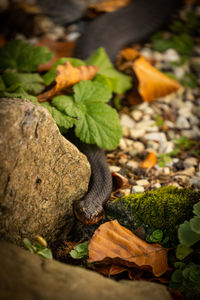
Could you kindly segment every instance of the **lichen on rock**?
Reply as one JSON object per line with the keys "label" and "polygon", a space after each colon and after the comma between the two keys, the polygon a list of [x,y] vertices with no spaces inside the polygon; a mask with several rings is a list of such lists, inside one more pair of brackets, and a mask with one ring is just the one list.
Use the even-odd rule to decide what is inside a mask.
{"label": "lichen on rock", "polygon": [[200,193],[188,188],[180,189],[171,186],[167,186],[143,193],[138,193],[114,200],[114,201],[108,203],[106,207],[106,217],[109,219],[117,219],[120,224],[132,230],[134,230],[140,226],[144,227],[147,233],[159,229],[168,234],[172,239],[176,234],[178,225],[191,218],[194,203],[199,201],[200,197]]}

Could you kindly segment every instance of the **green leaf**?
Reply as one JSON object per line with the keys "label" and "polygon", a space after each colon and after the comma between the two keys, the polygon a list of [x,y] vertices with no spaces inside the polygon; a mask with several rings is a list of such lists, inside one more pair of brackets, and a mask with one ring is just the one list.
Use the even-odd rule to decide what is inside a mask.
{"label": "green leaf", "polygon": [[30,72],[35,71],[40,64],[48,62],[52,57],[54,53],[51,53],[47,47],[34,47],[31,45],[20,40],[12,40],[7,43],[4,47],[0,48],[0,70],[10,69],[14,69],[18,71],[25,71]]}
{"label": "green leaf", "polygon": [[174,265],[175,268],[178,269],[183,270],[185,268],[186,264],[182,262],[175,262]]}
{"label": "green leaf", "polygon": [[53,256],[51,250],[47,248],[45,248],[39,251],[37,251],[37,254],[46,259],[53,259]]}
{"label": "green leaf", "polygon": [[83,243],[79,244],[73,248],[74,249],[69,252],[71,253],[69,253],[72,258],[77,259],[81,259],[87,256],[88,256],[88,242]]}
{"label": "green leaf", "polygon": [[173,46],[173,42],[171,40],[167,40],[162,38],[158,39],[154,39],[152,45],[153,49],[159,52],[163,52],[167,50],[167,49],[174,48]]}
{"label": "green leaf", "polygon": [[163,233],[162,230],[158,230],[160,229],[153,231],[152,235],[154,239],[158,240],[156,241],[161,241],[163,237]]}
{"label": "green leaf", "polygon": [[[75,94],[74,98],[67,96],[58,96],[53,98],[52,103],[57,109],[70,116],[74,117],[75,128],[75,132],[76,136],[80,138],[80,140],[86,143],[92,144],[96,143],[99,147],[103,148],[112,149],[117,146],[122,135],[122,130],[119,118],[117,112],[112,108],[103,102],[108,101],[108,97],[110,93],[109,89],[106,90],[103,86],[96,82],[84,81],[77,84],[74,88]],[[104,95],[102,94],[103,90],[106,91]],[[95,89],[92,89],[94,85]]]}
{"label": "green leaf", "polygon": [[182,86],[187,87],[194,88],[198,86],[198,80],[197,76],[196,76],[192,73],[186,73],[182,79],[180,81],[181,85],[184,85]]}
{"label": "green leaf", "polygon": [[2,76],[0,76],[0,91],[2,91],[6,90],[6,87],[4,82]]}
{"label": "green leaf", "polygon": [[58,126],[62,128],[63,126],[66,129],[73,127],[74,123],[74,119],[68,116],[64,113],[60,111],[47,102],[42,103],[38,104],[46,108],[50,113]]}
{"label": "green leaf", "polygon": [[178,232],[178,236],[180,243],[184,245],[189,247],[193,245],[200,240],[200,234],[195,233],[192,229],[191,230],[190,223],[187,221],[184,222],[184,223],[179,226]]}
{"label": "green leaf", "polygon": [[195,233],[200,234],[200,217],[198,216],[196,216],[191,219],[190,220],[190,226],[191,228]]}
{"label": "green leaf", "polygon": [[44,82],[41,76],[40,75],[35,73],[36,74],[27,73],[29,74],[23,73],[19,73],[8,71],[3,73],[3,78],[5,83],[8,87],[14,84],[16,84],[18,83],[22,85],[25,91],[29,92],[27,93],[36,94],[34,95],[41,93],[44,88],[43,82],[44,84]]}
{"label": "green leaf", "polygon": [[28,240],[30,239],[24,238],[23,241],[24,246],[32,253],[35,253],[37,251],[36,247],[32,245],[32,243]]}
{"label": "green leaf", "polygon": [[192,250],[191,248],[181,244],[180,243],[177,247],[176,252],[176,257],[180,260],[182,260],[186,257],[193,252],[193,248]]}
{"label": "green leaf", "polygon": [[194,205],[193,208],[193,213],[200,217],[200,201]]}
{"label": "green leaf", "polygon": [[172,278],[172,281],[177,283],[182,282],[183,278],[182,270],[178,269],[177,271],[176,269],[172,275],[171,280]]}
{"label": "green leaf", "polygon": [[[98,74],[94,77],[93,82],[98,82],[103,85],[105,86],[109,86],[108,87],[112,93],[112,84],[113,84],[109,77],[105,75]],[[117,82],[118,82],[117,78],[116,81]]]}
{"label": "green leaf", "polygon": [[85,64],[82,60],[74,58],[67,57],[63,57],[63,58],[58,59],[53,65],[50,71],[47,72],[43,77],[45,84],[48,85],[54,80],[55,80],[56,76],[56,69],[58,65],[62,65],[68,61],[72,64],[73,67],[76,67],[85,65]]}
{"label": "green leaf", "polygon": [[87,65],[93,65],[99,67],[98,75],[99,74],[104,75],[108,77],[112,83],[112,88],[113,92],[120,94],[121,94],[130,89],[132,85],[132,78],[122,73],[117,71],[113,66],[111,62],[106,53],[104,48],[100,48],[95,51],[95,53],[86,61]]}
{"label": "green leaf", "polygon": [[173,35],[172,39],[173,43],[173,47],[171,48],[175,48],[180,54],[185,55],[191,55],[194,47],[194,43],[192,38],[189,34],[185,33],[181,33],[183,34]]}
{"label": "green leaf", "polygon": [[86,103],[95,102],[103,102],[105,103],[109,101],[112,95],[111,91],[110,90],[107,85],[104,85],[98,82],[93,82],[86,80],[87,81],[82,81],[74,86],[74,93],[75,102],[77,103],[82,102]]}
{"label": "green leaf", "polygon": [[39,103],[38,102],[37,98],[27,93],[21,85],[22,84],[14,84],[4,91],[0,91],[0,98],[15,98],[26,99],[32,102],[37,103]]}

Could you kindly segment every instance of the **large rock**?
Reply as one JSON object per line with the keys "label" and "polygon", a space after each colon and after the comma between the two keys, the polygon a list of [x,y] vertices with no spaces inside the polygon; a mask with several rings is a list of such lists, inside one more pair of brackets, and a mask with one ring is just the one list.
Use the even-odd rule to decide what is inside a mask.
{"label": "large rock", "polygon": [[61,263],[54,260],[46,260],[34,254],[32,254],[16,246],[0,241],[0,299],[9,300],[13,299],[28,300],[56,300],[78,300],[82,299],[93,300],[95,299],[100,300],[147,300],[151,299],[156,300],[172,300],[165,287],[159,284],[141,281],[131,281],[116,282],[91,271]]}
{"label": "large rock", "polygon": [[63,225],[68,233],[73,223],[73,214],[72,205],[74,201],[83,197],[87,190],[90,174],[90,166],[85,156],[72,144],[68,141],[60,134],[56,124],[47,110],[39,106],[25,100],[15,99],[0,99],[0,237],[18,244],[20,244],[24,237],[30,238],[34,235],[41,235],[52,243],[56,238]]}

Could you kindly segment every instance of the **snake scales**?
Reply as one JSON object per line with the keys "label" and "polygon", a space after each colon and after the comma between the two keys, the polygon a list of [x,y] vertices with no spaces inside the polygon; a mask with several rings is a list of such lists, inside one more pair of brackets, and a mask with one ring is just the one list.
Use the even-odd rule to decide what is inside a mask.
{"label": "snake scales", "polygon": [[[176,8],[178,4],[179,0],[133,0],[131,4],[112,13],[105,14],[101,16],[87,25],[84,32],[79,39],[76,45],[75,51],[75,55],[77,58],[84,59],[88,58],[98,47],[104,47],[108,55],[113,63],[119,50],[131,43],[142,41],[149,36],[165,22],[170,15]],[[86,145],[79,141],[74,136],[70,138],[75,145],[86,155],[91,165],[92,172],[88,192],[84,198],[80,201],[75,202],[74,208],[75,214],[79,220],[87,224],[91,224],[95,223],[100,219],[103,212],[103,207],[111,194],[112,188],[112,178],[105,159],[104,151],[93,145]],[[63,7],[73,2],[70,0],[59,0],[58,5],[58,12],[59,10],[60,1],[62,3],[60,13],[63,17],[64,12]]]}

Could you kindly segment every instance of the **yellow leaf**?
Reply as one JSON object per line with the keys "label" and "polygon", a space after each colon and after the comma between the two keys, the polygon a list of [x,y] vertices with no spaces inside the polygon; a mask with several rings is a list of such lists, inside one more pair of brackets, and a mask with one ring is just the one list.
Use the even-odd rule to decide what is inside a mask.
{"label": "yellow leaf", "polygon": [[154,152],[150,152],[146,158],[141,164],[141,165],[142,168],[146,168],[150,169],[151,168],[156,164],[157,160],[157,158]]}

